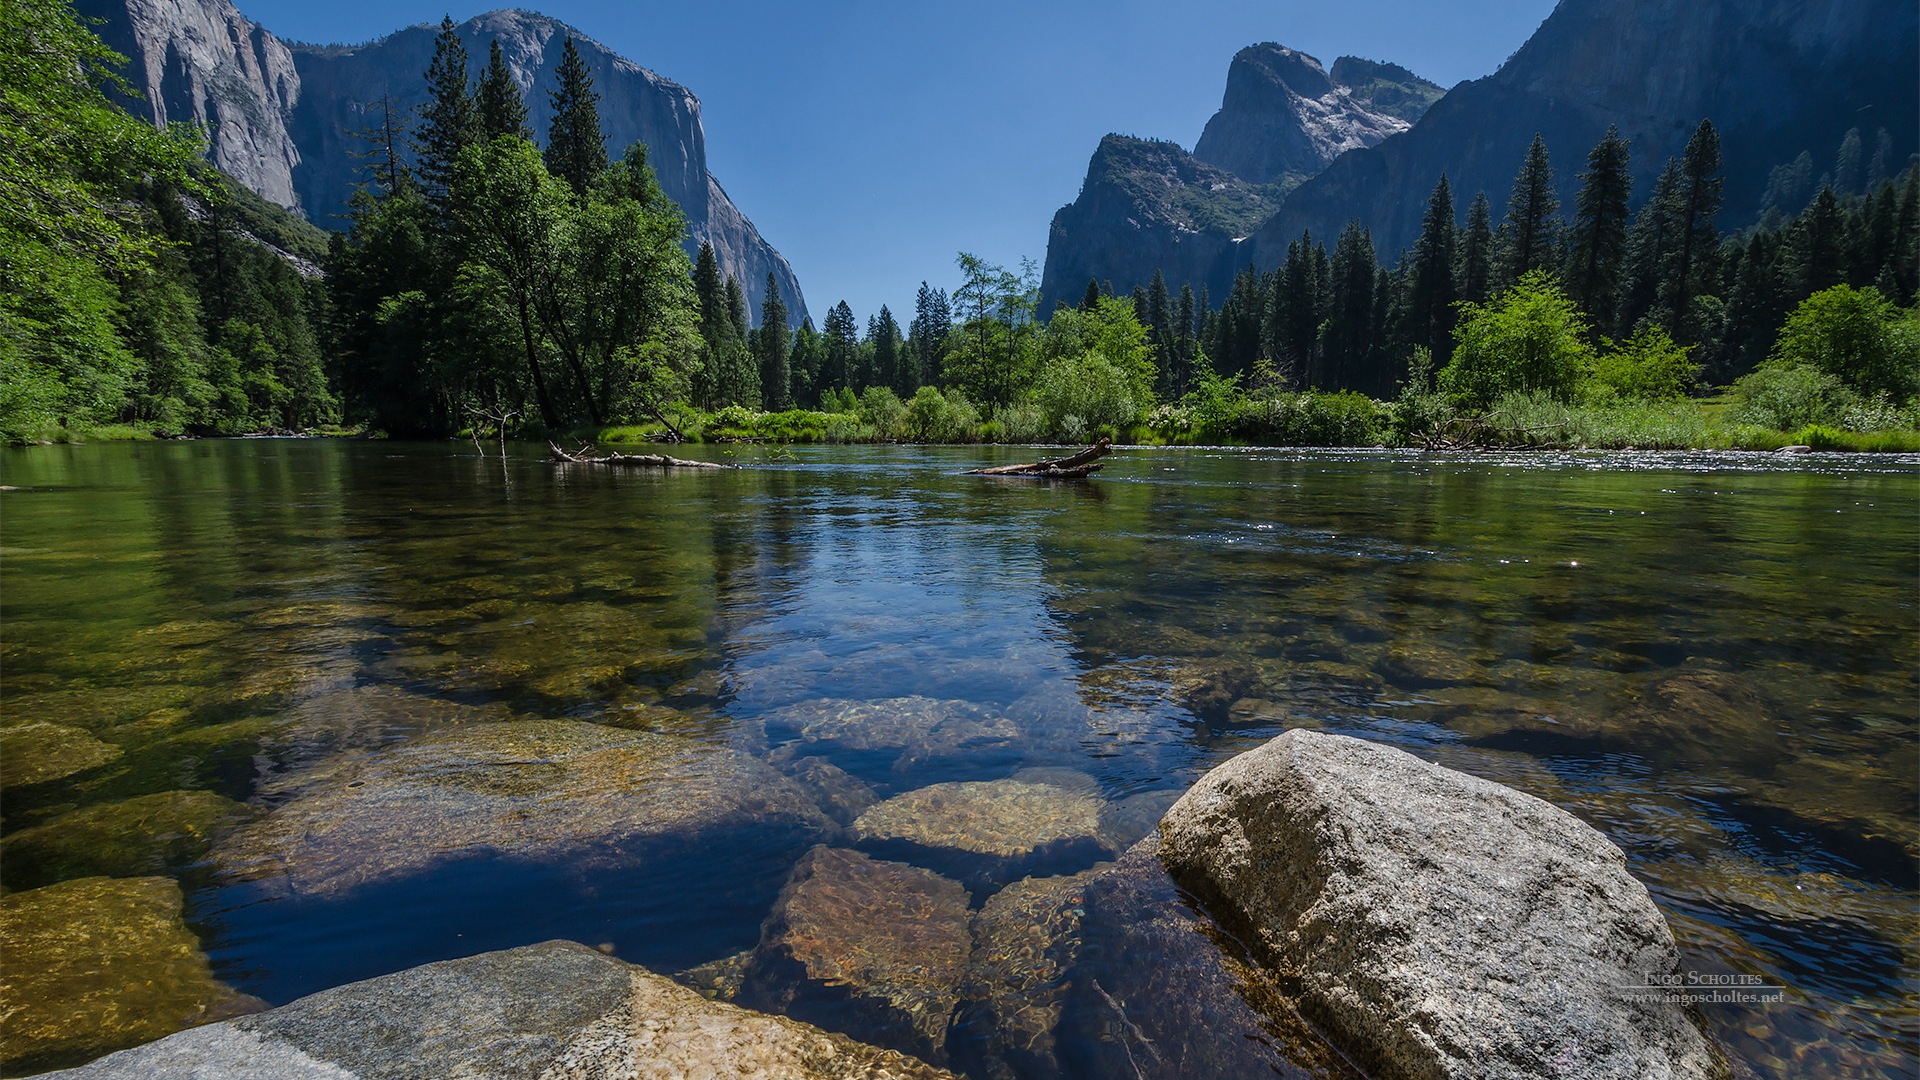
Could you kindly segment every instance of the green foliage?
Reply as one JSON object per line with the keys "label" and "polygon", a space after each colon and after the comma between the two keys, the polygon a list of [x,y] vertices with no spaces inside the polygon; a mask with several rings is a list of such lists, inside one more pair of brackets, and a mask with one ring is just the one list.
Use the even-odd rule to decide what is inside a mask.
{"label": "green foliage", "polygon": [[1592,360],[1592,349],[1586,342],[1587,322],[1548,274],[1534,270],[1487,305],[1462,304],[1453,359],[1440,374],[1440,390],[1462,408],[1483,408],[1508,393],[1540,390],[1560,400],[1570,399]]}
{"label": "green foliage", "polygon": [[905,421],[906,407],[890,387],[874,386],[862,391],[854,411],[861,421],[873,429],[878,439],[893,439]]}
{"label": "green foliage", "polygon": [[1808,365],[1770,363],[1734,383],[1729,419],[1736,424],[1746,424],[1778,431],[1792,431],[1809,424],[1837,424],[1847,409],[1858,403],[1858,398],[1837,376]]}
{"label": "green foliage", "polygon": [[965,394],[957,389],[949,389],[944,395],[938,388],[929,385],[920,387],[906,405],[903,428],[906,439],[916,442],[951,443],[974,441],[980,416]]}
{"label": "green foliage", "polygon": [[1699,368],[1688,359],[1691,347],[1676,344],[1666,330],[1655,324],[1640,328],[1627,342],[1599,354],[1593,362],[1591,385],[1612,396],[1630,400],[1668,400],[1684,397]]}
{"label": "green foliage", "polygon": [[1144,402],[1134,396],[1133,378],[1100,353],[1089,351],[1079,356],[1052,361],[1043,368],[1033,388],[1033,397],[1050,431],[1068,441],[1076,441],[1091,432],[1118,433],[1145,415]]}
{"label": "green foliage", "polygon": [[1830,374],[1860,392],[1871,395],[1881,393],[1902,401],[1920,391],[1920,310],[1901,311],[1872,287],[1857,289],[1841,283],[1809,296],[1789,315],[1776,342],[1769,364],[1783,366],[1804,365]]}
{"label": "green foliage", "polygon": [[561,61],[556,72],[557,85],[551,93],[552,118],[550,122],[545,160],[553,175],[565,181],[576,194],[585,196],[608,166],[608,158],[597,109],[599,97],[589,72],[573,38],[565,39]]}

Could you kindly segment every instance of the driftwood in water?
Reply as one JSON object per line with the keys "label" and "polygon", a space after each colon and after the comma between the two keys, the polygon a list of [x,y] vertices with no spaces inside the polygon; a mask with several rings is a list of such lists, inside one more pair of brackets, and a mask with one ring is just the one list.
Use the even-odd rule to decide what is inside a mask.
{"label": "driftwood in water", "polygon": [[737,466],[713,462],[675,458],[664,454],[610,454],[595,456],[591,445],[582,446],[578,451],[569,452],[550,442],[550,456],[556,462],[574,464],[590,464],[625,467],[680,468],[709,469],[731,469]]}
{"label": "driftwood in water", "polygon": [[1078,453],[1068,457],[1042,460],[1036,462],[970,470],[968,475],[1054,477],[1084,477],[1102,468],[1097,459],[1112,451],[1110,439],[1102,438],[1097,443]]}

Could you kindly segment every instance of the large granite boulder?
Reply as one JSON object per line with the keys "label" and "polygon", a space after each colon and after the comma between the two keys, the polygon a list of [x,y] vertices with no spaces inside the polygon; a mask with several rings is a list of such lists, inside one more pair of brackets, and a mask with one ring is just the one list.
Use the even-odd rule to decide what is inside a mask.
{"label": "large granite boulder", "polygon": [[88,877],[0,897],[0,1059],[0,1072],[10,1076],[66,1064],[170,1034],[184,1027],[262,1008],[262,1004],[216,980],[194,934],[184,925],[182,890],[170,879]]}
{"label": "large granite boulder", "polygon": [[262,1014],[193,1029],[56,1075],[69,1080],[161,1080],[199,1078],[230,1080],[365,1080],[455,1076],[471,1080],[581,1080],[612,1077],[754,1076],[782,1080],[936,1080],[952,1075],[893,1051],[882,1050],[785,1018],[763,1015],[704,998],[670,980],[571,942],[552,942],[445,961],[327,990]]}
{"label": "large granite boulder", "polygon": [[423,872],[448,859],[474,855],[552,862],[567,853],[610,850],[620,859],[644,851],[647,844],[734,829],[793,840],[794,850],[835,826],[806,791],[763,761],[730,747],[677,736],[629,731],[575,721],[541,720],[474,724],[420,738],[378,753],[341,756],[290,778],[266,794],[290,799],[263,819],[242,827],[214,849],[212,858],[229,881],[284,877],[287,889],[305,895],[339,895],[373,882]]}
{"label": "large granite boulder", "polygon": [[1677,971],[1678,957],[1668,925],[1615,846],[1572,815],[1531,796],[1362,740],[1298,728],[1213,770],[1176,803],[1161,822],[1162,857],[1173,876],[1245,936],[1255,956],[1296,987],[1299,1004],[1355,1061],[1385,1077],[1711,1077],[1728,1075],[1727,1065],[1683,1007],[1643,987]]}
{"label": "large granite boulder", "polygon": [[798,863],[769,916],[736,998],[742,1004],[800,1018],[935,1062],[944,1062],[947,1031],[967,970],[971,946],[967,891],[958,883],[919,867],[874,859],[855,851],[816,846]]}

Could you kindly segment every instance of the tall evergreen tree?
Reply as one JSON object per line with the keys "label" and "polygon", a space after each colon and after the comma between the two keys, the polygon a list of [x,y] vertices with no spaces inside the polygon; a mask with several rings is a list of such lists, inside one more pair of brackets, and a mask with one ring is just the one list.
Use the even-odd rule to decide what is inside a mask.
{"label": "tall evergreen tree", "polygon": [[940,369],[951,327],[951,306],[945,290],[931,287],[923,280],[916,295],[915,314],[910,324],[909,339],[916,385],[933,381]]}
{"label": "tall evergreen tree", "polygon": [[1635,215],[1628,234],[1626,271],[1617,318],[1617,336],[1624,339],[1644,320],[1670,327],[1672,314],[1664,305],[1667,298],[1662,288],[1673,253],[1677,248],[1682,215],[1684,211],[1683,182],[1679,162],[1670,159],[1657,178],[1652,195]]}
{"label": "tall evergreen tree", "polygon": [[1863,143],[1861,131],[1856,127],[1846,131],[1837,153],[1833,176],[1833,185],[1837,193],[1844,195],[1860,194],[1863,190]]}
{"label": "tall evergreen tree", "polygon": [[1372,384],[1372,345],[1376,337],[1371,324],[1374,307],[1374,290],[1378,259],[1368,230],[1356,220],[1344,227],[1331,258],[1331,300],[1324,325],[1322,351],[1325,367],[1325,384],[1337,389],[1352,389]]}
{"label": "tall evergreen tree", "polygon": [[1723,179],[1719,174],[1722,162],[1719,139],[1710,121],[1703,120],[1689,141],[1683,155],[1681,170],[1682,185],[1672,264],[1664,284],[1667,310],[1671,313],[1674,335],[1684,342],[1696,341],[1700,329],[1691,325],[1689,313],[1693,297],[1706,293],[1712,276],[1709,261],[1719,245],[1714,221],[1721,203]]}
{"label": "tall evergreen tree", "polygon": [[1493,235],[1489,201],[1484,192],[1478,192],[1471,206],[1460,240],[1460,267],[1457,275],[1459,299],[1466,302],[1483,303],[1490,299],[1492,283]]}
{"label": "tall evergreen tree", "polygon": [[840,301],[829,312],[822,327],[823,360],[817,387],[819,391],[850,389],[857,371],[858,361],[859,329],[854,314],[845,301]]}
{"label": "tall evergreen tree", "polygon": [[1558,202],[1553,183],[1547,148],[1542,137],[1536,133],[1514,183],[1506,218],[1501,223],[1505,237],[1504,248],[1499,254],[1499,285],[1503,287],[1516,281],[1529,270],[1554,268],[1558,221]]}
{"label": "tall evergreen tree", "polygon": [[775,412],[790,408],[792,403],[790,356],[790,335],[787,323],[788,312],[780,294],[775,274],[769,272],[759,328],[755,337],[756,357],[760,367],[762,393],[765,407]]}
{"label": "tall evergreen tree", "polygon": [[1084,313],[1089,313],[1097,309],[1102,293],[1097,279],[1090,278],[1079,308]]}
{"label": "tall evergreen tree", "polygon": [[1180,297],[1168,318],[1169,341],[1163,362],[1173,369],[1191,371],[1199,353],[1198,340],[1199,322],[1205,318],[1205,302],[1196,298],[1191,285],[1183,285]]}
{"label": "tall evergreen tree", "polygon": [[1845,273],[1845,217],[1838,198],[1831,187],[1823,187],[1791,229],[1792,242],[1793,288],[1788,301],[1796,304],[1813,294],[1843,281]]}
{"label": "tall evergreen tree", "polygon": [[1175,334],[1168,287],[1163,274],[1157,267],[1147,291],[1147,308],[1144,323],[1148,331],[1149,340],[1156,350],[1156,361],[1163,371],[1170,366],[1173,359]]}
{"label": "tall evergreen tree", "polygon": [[792,388],[789,396],[795,406],[812,407],[819,402],[821,374],[824,361],[821,339],[808,316],[795,333],[789,359]]}
{"label": "tall evergreen tree", "polygon": [[488,63],[482,75],[476,95],[477,121],[481,138],[489,140],[506,134],[532,141],[533,135],[527,124],[527,112],[521,92],[504,60],[503,52],[496,37],[490,44]]}
{"label": "tall evergreen tree", "polygon": [[421,120],[416,132],[417,171],[430,201],[444,210],[447,190],[460,152],[475,141],[478,134],[477,116],[469,88],[468,55],[449,15],[442,22],[426,77],[429,98],[420,106]]}
{"label": "tall evergreen tree", "polygon": [[1430,198],[1420,237],[1412,251],[1411,284],[1406,304],[1406,336],[1410,343],[1428,348],[1442,367],[1450,354],[1454,321],[1456,242],[1458,228],[1449,180],[1443,172]]}
{"label": "tall evergreen tree", "polygon": [[607,166],[608,161],[597,109],[599,96],[594,89],[590,73],[571,36],[566,39],[557,73],[557,87],[550,93],[553,113],[549,128],[545,160],[550,171],[568,183],[577,194],[584,195]]}
{"label": "tall evergreen tree", "polygon": [[908,386],[909,382],[914,382],[907,373],[911,366],[906,354],[899,325],[887,306],[883,303],[878,314],[869,320],[868,335],[872,350],[875,385],[888,386],[900,395],[910,394],[916,386]]}
{"label": "tall evergreen tree", "polygon": [[1598,328],[1612,327],[1625,254],[1631,190],[1630,145],[1618,136],[1617,127],[1611,125],[1602,140],[1590,151],[1577,202],[1566,274],[1569,295]]}
{"label": "tall evergreen tree", "polygon": [[735,277],[728,275],[726,285],[727,309],[734,331],[734,336],[742,342],[746,339],[750,325],[748,308],[743,290]]}

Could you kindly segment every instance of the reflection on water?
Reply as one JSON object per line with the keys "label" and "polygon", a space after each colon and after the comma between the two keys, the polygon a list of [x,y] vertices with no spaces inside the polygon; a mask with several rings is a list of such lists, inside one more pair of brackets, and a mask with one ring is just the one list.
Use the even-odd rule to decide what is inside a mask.
{"label": "reflection on water", "polygon": [[[1088,875],[1146,833],[1166,802],[1206,768],[1292,725],[1389,742],[1546,798],[1605,831],[1647,884],[1681,937],[1686,967],[1757,975],[1789,987],[1786,1004],[1709,1007],[1712,1030],[1756,1076],[1909,1075],[1915,1069],[1916,461],[1813,455],[1517,455],[1466,459],[1277,451],[1124,451],[1091,483],[1014,483],[958,474],[1008,451],[980,449],[800,448],[790,455],[740,448],[748,469],[708,475],[559,470],[529,454],[503,465],[458,447],[278,440],[12,450],[4,459],[0,878],[10,890],[78,878],[175,875],[215,975],[272,1003],[411,964],[562,936],[804,1013],[844,1015],[784,978],[806,951],[858,953],[826,920],[805,946],[763,944],[762,920],[799,925],[790,871],[852,859],[807,853],[857,848],[874,867],[911,863],[962,884],[976,962],[949,985],[899,987],[896,999],[955,1007],[944,1052],[918,1013],[911,1042],[985,1076],[1020,1042],[1017,1065],[1092,1076],[1122,1051],[1101,990],[1152,962],[1113,941],[1113,896],[1159,896],[1153,883]],[[1311,1038],[1269,1029],[1284,1071],[1339,1075]],[[150,1033],[101,1035],[79,1057]]]}

